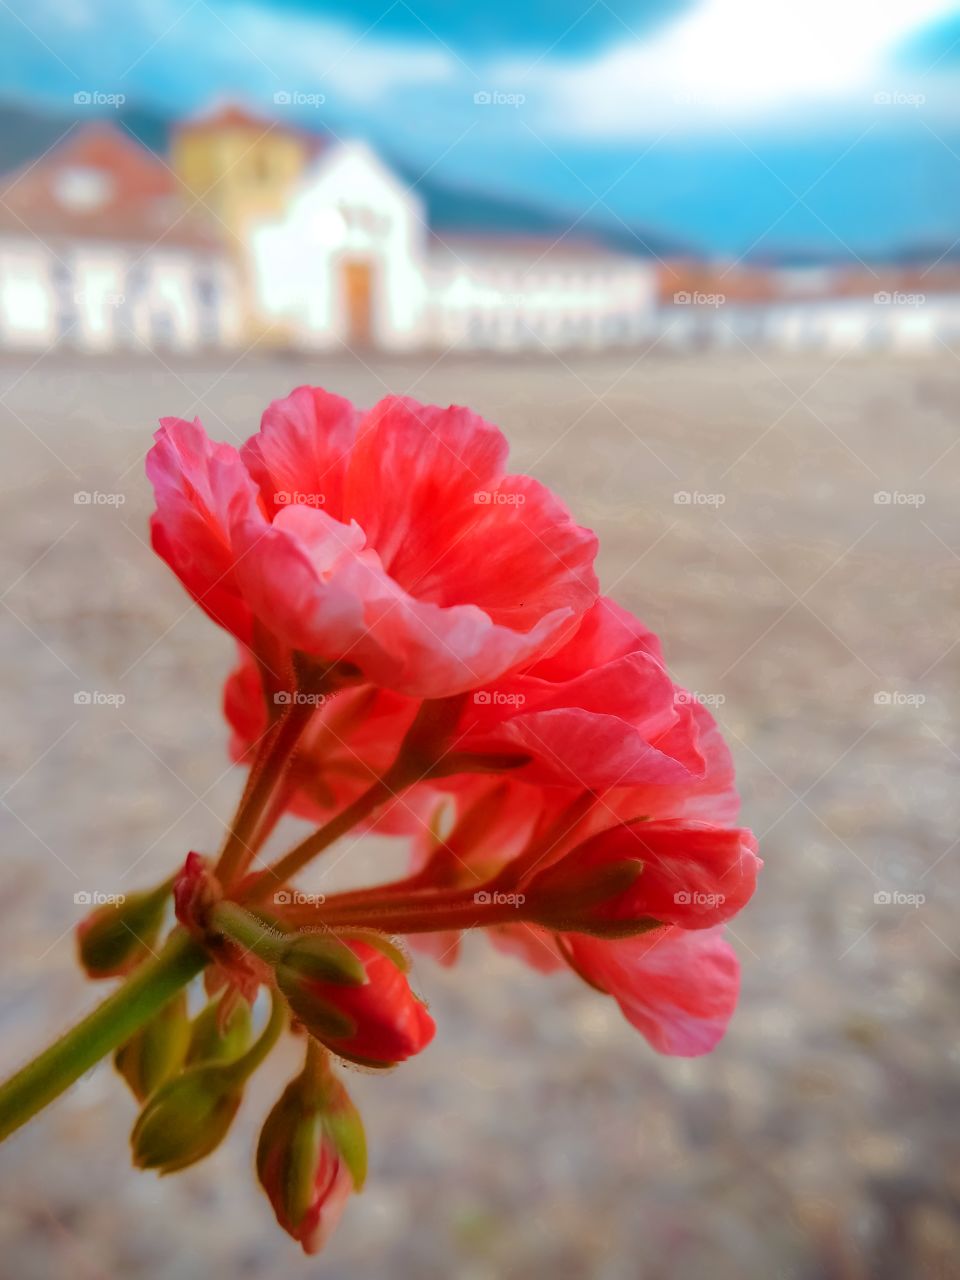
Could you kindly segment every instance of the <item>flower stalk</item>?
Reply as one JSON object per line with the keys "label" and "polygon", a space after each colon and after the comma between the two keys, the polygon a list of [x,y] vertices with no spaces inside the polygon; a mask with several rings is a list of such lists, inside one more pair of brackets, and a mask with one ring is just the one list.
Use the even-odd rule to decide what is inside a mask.
{"label": "flower stalk", "polygon": [[177,930],[171,936],[160,955],[138,968],[120,988],[0,1087],[0,1141],[10,1135],[61,1094],[101,1059],[127,1040],[172,999],[181,988],[202,970],[207,958],[203,949],[182,930]]}

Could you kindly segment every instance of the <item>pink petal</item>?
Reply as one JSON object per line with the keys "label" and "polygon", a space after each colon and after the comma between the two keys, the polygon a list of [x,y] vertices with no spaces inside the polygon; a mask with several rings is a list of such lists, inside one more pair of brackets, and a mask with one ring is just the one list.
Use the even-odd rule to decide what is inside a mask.
{"label": "pink petal", "polygon": [[604,941],[580,935],[564,935],[564,944],[574,967],[586,980],[615,997],[624,1014],[658,1052],[691,1057],[709,1053],[722,1038],[736,1005],[739,988],[739,961],[719,929],[694,933],[676,928],[670,928],[622,940]]}
{"label": "pink petal", "polygon": [[344,478],[360,415],[348,400],[319,388],[300,386],[285,397],[272,402],[264,412],[259,432],[243,446],[241,456],[248,470],[258,485],[268,515],[271,519],[279,509],[297,501],[323,508],[336,519],[342,519]]}
{"label": "pink petal", "polygon": [[157,509],[150,522],[154,549],[170,565],[190,594],[216,622],[248,644],[252,641],[253,621],[249,607],[243,600],[234,570],[235,552],[232,542],[232,528],[241,519],[255,528],[266,528],[254,485],[233,446],[211,443],[198,420],[191,423],[175,418],[163,419],[146,463],[147,473],[156,491]]}

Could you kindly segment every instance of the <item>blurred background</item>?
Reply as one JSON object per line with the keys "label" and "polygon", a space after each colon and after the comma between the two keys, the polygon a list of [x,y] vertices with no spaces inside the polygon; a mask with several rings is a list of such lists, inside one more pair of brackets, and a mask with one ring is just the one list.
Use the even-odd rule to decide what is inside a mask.
{"label": "blurred background", "polygon": [[[421,959],[415,973],[440,1027],[431,1050],[387,1077],[349,1077],[368,1124],[372,1177],[323,1257],[306,1261],[278,1229],[251,1173],[257,1123],[294,1067],[293,1056],[262,1071],[227,1144],[203,1165],[164,1182],[129,1169],[126,1137],[136,1108],[105,1064],[0,1151],[0,1279],[268,1277],[655,1280],[928,1280],[960,1276],[957,785],[960,331],[960,8],[950,0],[878,5],[859,0],[644,0],[452,7],[430,0],[35,0],[28,9],[0,4],[0,601],[5,909],[0,941],[0,1069],[5,1075],[98,997],[75,968],[71,933],[90,896],[152,885],[192,848],[213,850],[243,781],[228,765],[219,698],[232,647],[193,607],[147,545],[144,457],[157,416],[199,416],[212,436],[239,444],[270,400],[310,381],[369,405],[388,391],[472,406],[508,433],[515,467],[549,483],[601,537],[601,586],[661,633],[675,676],[711,706],[726,730],[766,864],[759,894],[731,931],[745,971],[742,1006],[714,1055],[691,1062],[656,1057],[607,1000],[567,975],[544,979],[474,938],[455,970]],[[367,839],[322,883],[347,887],[405,864],[401,846]]]}

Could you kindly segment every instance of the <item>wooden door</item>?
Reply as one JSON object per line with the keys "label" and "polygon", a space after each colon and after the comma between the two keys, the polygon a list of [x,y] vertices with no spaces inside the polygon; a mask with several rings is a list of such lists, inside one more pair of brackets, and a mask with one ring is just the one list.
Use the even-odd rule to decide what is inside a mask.
{"label": "wooden door", "polygon": [[365,347],[370,345],[372,335],[373,272],[371,263],[364,259],[346,259],[342,265],[342,282],[346,319],[346,340],[351,347]]}

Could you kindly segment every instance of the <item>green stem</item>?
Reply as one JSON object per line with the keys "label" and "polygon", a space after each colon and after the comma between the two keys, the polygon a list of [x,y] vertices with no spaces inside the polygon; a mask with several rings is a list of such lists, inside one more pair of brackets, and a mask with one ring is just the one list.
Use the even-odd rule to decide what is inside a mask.
{"label": "green stem", "polygon": [[286,1024],[287,1012],[285,1002],[275,992],[271,992],[271,1009],[268,1022],[260,1036],[250,1049],[238,1059],[228,1065],[226,1069],[234,1074],[239,1082],[243,1082],[251,1076],[267,1057],[277,1042]]}
{"label": "green stem", "polygon": [[234,902],[223,901],[212,912],[210,922],[215,929],[224,934],[243,948],[269,964],[276,965],[290,944],[290,937],[278,932]]}
{"label": "green stem", "polygon": [[167,1004],[181,988],[203,969],[207,958],[203,948],[180,929],[173,932],[159,957],[139,967],[118,990],[0,1087],[0,1142],[61,1094],[93,1065],[129,1038]]}

